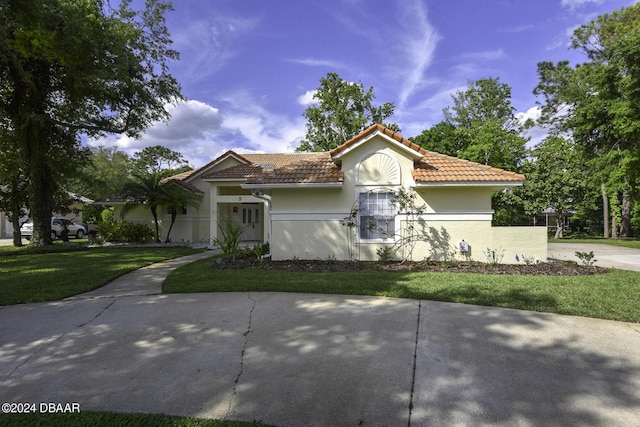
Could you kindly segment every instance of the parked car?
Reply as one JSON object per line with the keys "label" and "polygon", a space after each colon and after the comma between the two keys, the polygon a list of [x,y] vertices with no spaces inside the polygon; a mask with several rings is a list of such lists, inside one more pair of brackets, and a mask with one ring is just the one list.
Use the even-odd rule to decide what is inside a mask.
{"label": "parked car", "polygon": [[[65,227],[68,229],[68,238],[74,237],[78,239],[83,238],[86,234],[86,229],[83,225],[75,223],[73,220],[62,218],[53,217],[51,221],[51,236],[52,240],[62,237],[62,233]],[[22,225],[21,230],[21,234],[26,240],[30,240],[33,234],[33,223],[31,219]]]}

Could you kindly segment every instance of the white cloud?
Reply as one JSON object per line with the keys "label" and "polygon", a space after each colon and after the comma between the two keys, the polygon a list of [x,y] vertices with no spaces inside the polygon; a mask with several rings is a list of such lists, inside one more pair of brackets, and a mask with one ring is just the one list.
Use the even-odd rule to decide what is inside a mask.
{"label": "white cloud", "polygon": [[305,134],[305,123],[303,117],[293,120],[282,114],[274,113],[248,92],[235,92],[222,97],[219,101],[219,107],[214,107],[202,102],[193,100],[182,103],[175,107],[171,107],[172,118],[168,123],[156,122],[138,139],[118,135],[87,142],[92,146],[104,145],[109,146],[116,145],[130,156],[148,146],[161,145],[181,153],[192,166],[199,167],[207,163],[227,150],[233,150],[240,153],[255,152],[292,152],[298,147]]}
{"label": "white cloud", "polygon": [[172,28],[172,35],[175,49],[181,53],[181,60],[175,67],[180,69],[180,73],[186,80],[198,80],[206,78],[227,65],[229,61],[239,53],[238,40],[250,34],[260,23],[260,19],[256,17],[241,17],[217,13],[208,15],[211,19],[203,19],[199,16],[190,18],[185,22]]}
{"label": "white cloud", "polygon": [[527,120],[532,119],[530,120],[537,121],[541,116],[541,107],[539,106],[534,106],[530,108],[525,112],[519,112],[515,114],[516,118],[521,122],[519,123],[524,124]]}
{"label": "white cloud", "polygon": [[318,102],[315,98],[314,100],[314,95],[316,94],[317,90],[313,89],[315,90],[310,90],[306,91],[303,95],[300,95],[297,99],[298,104],[302,105],[303,106],[307,106]]}
{"label": "white cloud", "polygon": [[422,88],[424,76],[433,59],[435,50],[440,39],[439,35],[428,19],[426,7],[421,1],[403,2],[399,6],[401,13],[400,20],[403,24],[403,31],[399,31],[398,50],[403,57],[398,63],[402,65],[393,71],[401,78],[401,84],[399,96],[399,107],[402,108],[410,97],[418,90]]}
{"label": "white cloud", "polygon": [[125,135],[111,135],[107,137],[88,141],[88,145],[92,146],[105,145],[109,146],[116,145],[130,156],[148,146],[161,145],[183,154],[185,158],[190,159],[193,146],[199,142],[206,140],[220,130],[222,122],[218,109],[199,101],[190,100],[176,105],[170,105],[166,107],[171,116],[168,122],[154,122],[139,139],[132,138]]}
{"label": "white cloud", "polygon": [[605,0],[562,0],[561,3],[562,6],[574,10],[579,7],[583,6],[587,4],[596,4],[598,5],[604,3]]}
{"label": "white cloud", "polygon": [[289,62],[304,65],[312,67],[324,67],[333,69],[346,68],[345,65],[337,61],[323,59],[311,58],[292,58],[286,60]]}
{"label": "white cloud", "polygon": [[240,152],[292,152],[298,147],[305,134],[305,123],[302,115],[293,120],[283,114],[276,113],[265,106],[251,94],[247,92],[237,92],[227,95],[221,101],[225,105],[222,126],[222,132],[229,135],[233,135],[233,138],[227,141],[222,141],[218,144],[225,151],[231,149]]}
{"label": "white cloud", "polygon": [[502,49],[496,49],[498,50],[475,52],[462,54],[459,58],[465,60],[474,60],[487,61],[501,59],[505,57],[504,50]]}

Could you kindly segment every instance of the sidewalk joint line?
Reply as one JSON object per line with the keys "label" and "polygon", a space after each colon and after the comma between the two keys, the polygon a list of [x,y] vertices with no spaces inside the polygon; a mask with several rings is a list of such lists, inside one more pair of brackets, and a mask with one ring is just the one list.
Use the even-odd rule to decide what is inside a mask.
{"label": "sidewalk joint line", "polygon": [[417,364],[417,359],[419,336],[419,330],[421,315],[421,300],[418,300],[418,308],[416,328],[416,333],[413,358],[412,376],[410,396],[409,409],[408,421],[407,426],[410,427],[413,407],[413,401],[415,385],[416,374]]}

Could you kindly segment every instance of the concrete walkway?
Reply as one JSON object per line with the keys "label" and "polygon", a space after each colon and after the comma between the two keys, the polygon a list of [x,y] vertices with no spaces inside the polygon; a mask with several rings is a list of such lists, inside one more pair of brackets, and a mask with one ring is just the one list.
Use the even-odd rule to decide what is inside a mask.
{"label": "concrete walkway", "polygon": [[548,257],[555,259],[575,261],[579,263],[581,262],[575,255],[576,251],[585,252],[593,251],[597,261],[594,265],[602,267],[610,267],[627,270],[640,271],[640,249],[628,248],[604,244],[591,244],[563,242],[564,243],[548,243]]}
{"label": "concrete walkway", "polygon": [[280,426],[484,426],[537,426],[541,425],[640,426],[640,325],[577,317],[447,303],[371,297],[278,293],[158,294],[163,277],[174,265],[207,255],[201,254],[140,270],[89,294],[58,302],[0,307],[0,402],[27,402],[79,403],[81,410],[160,413],[250,421],[257,420]]}

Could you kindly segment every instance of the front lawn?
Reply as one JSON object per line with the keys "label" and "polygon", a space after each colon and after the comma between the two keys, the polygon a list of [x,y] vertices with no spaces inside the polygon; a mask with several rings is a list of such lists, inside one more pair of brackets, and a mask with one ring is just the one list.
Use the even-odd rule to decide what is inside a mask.
{"label": "front lawn", "polygon": [[585,276],[541,276],[389,271],[368,270],[335,272],[296,272],[282,271],[215,269],[211,267],[213,258],[201,260],[179,268],[170,273],[163,286],[163,291],[167,293],[208,292],[286,292],[363,295],[433,300],[575,315],[640,323],[640,273],[615,269],[605,274]]}
{"label": "front lawn", "polygon": [[201,251],[185,247],[139,248],[128,247],[96,248],[89,249],[85,247],[55,245],[47,249],[51,253],[39,253],[41,249],[27,247],[21,248],[8,247],[0,249],[0,305],[58,300],[103,286],[121,275],[147,265],[164,260],[192,254]]}
{"label": "front lawn", "polygon": [[245,422],[172,416],[160,414],[120,413],[84,411],[80,413],[40,413],[2,414],[2,426],[23,427],[37,426],[64,427],[104,426],[141,427],[151,426],[158,427],[243,427],[256,426],[269,427],[268,425],[257,422]]}

